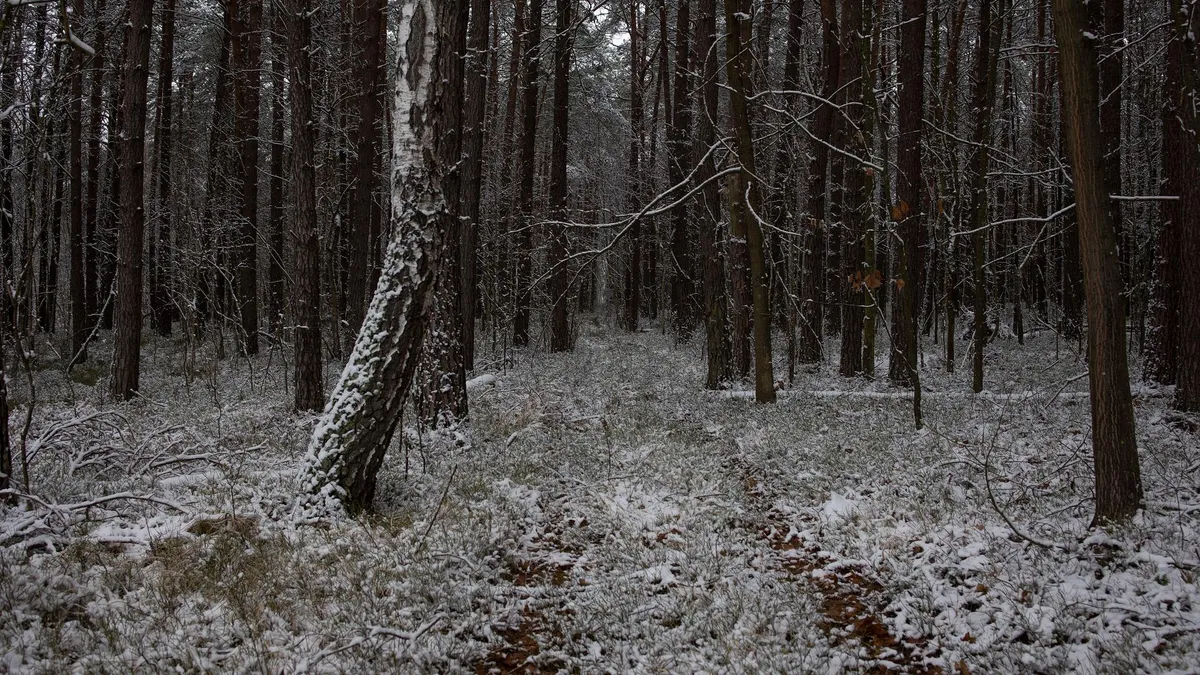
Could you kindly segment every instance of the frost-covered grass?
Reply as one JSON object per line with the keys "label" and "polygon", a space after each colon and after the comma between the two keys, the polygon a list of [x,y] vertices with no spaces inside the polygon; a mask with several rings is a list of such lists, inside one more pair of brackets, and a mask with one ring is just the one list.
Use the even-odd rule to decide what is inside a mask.
{"label": "frost-covered grass", "polygon": [[[775,407],[703,390],[699,341],[679,348],[659,332],[630,335],[589,326],[571,355],[519,354],[515,366],[482,368],[471,389],[472,420],[459,434],[406,431],[389,452],[377,492],[375,514],[300,527],[291,522],[299,463],[315,419],[290,414],[285,351],[218,362],[207,345],[194,354],[176,340],[148,344],[141,401],[122,406],[106,401],[103,362],[66,377],[47,348],[34,374],[37,404],[27,442],[34,506],[0,510],[0,672],[269,672],[480,671],[521,667],[588,672],[856,672],[884,668],[940,668],[946,672],[1193,672],[1200,667],[1196,576],[1200,552],[1197,435],[1171,425],[1164,398],[1149,390],[1135,401],[1148,510],[1122,532],[1089,529],[1092,485],[1088,410],[1083,360],[1048,336],[994,343],[987,359],[988,397],[968,396],[969,372],[947,375],[928,344],[924,374],[926,431],[913,431],[908,400],[880,381],[842,380],[831,363],[802,372]],[[905,658],[867,641],[854,625],[869,614],[911,652]],[[29,396],[23,376],[13,371],[11,421],[19,437]],[[865,609],[837,614],[848,598]]]}

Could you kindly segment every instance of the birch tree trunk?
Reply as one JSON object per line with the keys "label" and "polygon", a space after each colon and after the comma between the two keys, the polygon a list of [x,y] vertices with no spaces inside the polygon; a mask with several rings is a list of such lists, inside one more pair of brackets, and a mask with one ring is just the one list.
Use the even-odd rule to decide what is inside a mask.
{"label": "birch tree trunk", "polygon": [[353,513],[371,507],[377,474],[397,426],[406,394],[411,386],[429,318],[433,284],[439,262],[436,255],[445,206],[440,185],[443,168],[438,161],[436,140],[443,129],[434,113],[438,108],[439,23],[448,12],[456,11],[451,0],[406,0],[400,7],[396,21],[401,47],[394,88],[394,126],[392,156],[392,236],[380,275],[380,279],[351,354],[312,437],[300,471],[303,494],[296,515],[303,519],[334,513],[343,508]]}

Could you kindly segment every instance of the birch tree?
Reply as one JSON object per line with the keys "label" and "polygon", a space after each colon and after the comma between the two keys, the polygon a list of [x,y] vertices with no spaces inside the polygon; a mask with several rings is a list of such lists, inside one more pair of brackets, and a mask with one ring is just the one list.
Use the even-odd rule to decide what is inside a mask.
{"label": "birch tree", "polygon": [[447,213],[440,183],[445,170],[438,161],[437,140],[443,130],[437,115],[441,76],[437,71],[442,21],[456,4],[451,0],[407,0],[400,6],[396,22],[401,47],[394,84],[394,120],[391,175],[392,233],[378,283],[351,354],[312,437],[300,471],[303,496],[297,510],[301,519],[336,512],[343,507],[352,514],[370,507],[375,492],[376,477],[398,423],[405,398],[411,386],[429,318],[433,284],[439,263],[436,253]]}

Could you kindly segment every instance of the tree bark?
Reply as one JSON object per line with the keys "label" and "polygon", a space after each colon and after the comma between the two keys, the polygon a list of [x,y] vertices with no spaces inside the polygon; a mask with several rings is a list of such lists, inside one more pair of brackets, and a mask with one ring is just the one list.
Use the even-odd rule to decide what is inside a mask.
{"label": "tree bark", "polygon": [[[840,373],[844,378],[863,374],[863,331],[865,314],[863,226],[866,204],[864,168],[852,159],[843,157],[841,204],[843,244],[843,266],[839,283],[844,291],[845,304],[841,311],[841,332]],[[844,151],[863,158],[869,153],[870,145],[862,133],[864,114],[865,97],[874,93],[864,91],[862,79],[865,70],[863,44],[866,40],[862,22],[863,0],[843,0],[841,23],[842,55],[840,61],[840,80],[846,84],[844,96],[847,104],[841,137]]]}
{"label": "tree bark", "polygon": [[171,233],[172,229],[171,196],[171,167],[173,155],[173,80],[175,0],[166,0],[162,13],[162,25],[159,70],[158,103],[158,128],[156,133],[157,171],[157,250],[152,252],[153,270],[151,277],[151,321],[158,334],[165,337],[171,335],[173,315],[170,294],[172,267]]}
{"label": "tree bark", "polygon": [[521,228],[517,236],[516,304],[513,327],[513,345],[522,348],[529,344],[532,292],[532,260],[533,252],[532,231],[539,72],[539,60],[541,48],[541,26],[542,0],[530,0],[523,46],[524,71],[522,77],[522,123],[519,164],[518,208]]}
{"label": "tree bark", "polygon": [[460,296],[462,323],[462,359],[465,370],[470,371],[475,368],[475,338],[476,306],[479,300],[477,268],[479,264],[478,247],[480,224],[480,210],[483,164],[483,144],[487,98],[489,93],[488,82],[489,25],[491,14],[491,0],[471,0],[471,22],[467,50],[465,105],[463,125],[463,180],[460,204],[462,227],[462,244],[460,261],[462,285]]}
{"label": "tree bark", "polygon": [[235,142],[240,154],[234,164],[233,181],[240,199],[239,228],[236,247],[237,272],[236,307],[240,321],[242,350],[247,355],[256,355],[259,349],[258,320],[258,181],[260,95],[262,0],[228,0],[238,10],[233,13],[232,52],[233,62],[235,119]]}
{"label": "tree bark", "polygon": [[[549,184],[549,200],[552,219],[567,221],[567,156],[569,100],[569,77],[572,41],[573,6],[576,0],[556,0],[557,31],[555,36],[553,120]],[[568,313],[570,272],[565,225],[552,225],[548,233],[550,247],[548,260],[553,267],[550,280],[550,293],[552,305],[550,352],[569,351],[573,345]]]}
{"label": "tree bark", "polygon": [[[808,193],[806,209],[802,293],[797,358],[800,363],[816,363],[822,359],[826,257],[828,229],[825,218],[826,204],[826,189],[829,167],[829,148],[824,143],[813,141],[808,174]],[[836,0],[820,0],[820,11],[822,23],[824,76],[821,94],[823,101],[832,101],[837,90],[841,56],[837,17]],[[814,115],[813,134],[817,139],[825,140],[831,138],[834,110],[831,105],[821,102]]]}
{"label": "tree bark", "polygon": [[[84,264],[84,198],[82,144],[82,109],[84,53],[72,45],[70,58],[71,76],[71,90],[69,127],[70,177],[70,241],[71,263],[69,280],[71,300],[71,363],[78,363],[86,360],[86,345],[88,329]],[[81,19],[84,15],[83,0],[74,0],[74,14]]]}
{"label": "tree bark", "polygon": [[894,213],[901,245],[897,255],[901,258],[892,326],[892,345],[889,361],[889,380],[895,383],[915,387],[917,376],[917,318],[919,291],[922,280],[923,258],[920,247],[925,205],[921,145],[923,128],[925,28],[926,24],[926,0],[902,0],[901,39],[899,62],[899,135],[897,139],[897,203]]}
{"label": "tree bark", "polygon": [[[631,130],[628,162],[627,193],[630,212],[636,212],[641,206],[640,192],[641,186],[640,156],[643,136],[643,94],[644,72],[641,38],[638,25],[639,2],[629,2],[630,62],[630,118]],[[625,305],[625,328],[632,332],[638,331],[641,303],[642,271],[642,225],[640,219],[633,223],[629,236],[630,254],[626,276]]]}
{"label": "tree bark", "polygon": [[1094,37],[1084,34],[1087,29],[1087,7],[1081,0],[1052,0],[1062,82],[1065,126],[1074,181],[1088,316],[1088,355],[1096,497],[1095,524],[1127,520],[1135,514],[1143,501],[1127,363],[1125,320],[1117,253],[1117,239],[1107,209],[1109,187],[1105,184],[1103,147],[1099,119],[1099,91]]}
{"label": "tree bark", "polygon": [[320,301],[321,275],[316,203],[315,156],[316,129],[313,111],[311,48],[311,26],[312,0],[290,0],[287,4],[288,53],[292,148],[290,172],[294,212],[292,230],[294,257],[293,279],[294,353],[294,408],[299,411],[319,411],[324,404]]}
{"label": "tree bark", "polygon": [[284,128],[284,65],[283,60],[285,49],[282,38],[286,30],[280,6],[275,4],[272,8],[271,97],[271,121],[268,229],[269,233],[268,280],[268,325],[273,335],[279,337],[283,325],[285,288],[284,267],[284,157],[285,151]]}
{"label": "tree bark", "polygon": [[702,76],[702,83],[697,92],[697,121],[695,155],[704,158],[697,170],[696,181],[704,186],[698,196],[699,244],[703,265],[703,294],[707,360],[705,386],[709,389],[717,389],[730,378],[731,350],[727,321],[728,300],[726,296],[724,261],[719,243],[721,204],[718,184],[713,178],[716,172],[714,160],[708,151],[715,141],[715,121],[718,116],[718,59],[714,47],[716,40],[716,0],[698,0],[696,30],[695,61]]}
{"label": "tree bark", "polygon": [[741,165],[741,180],[737,181],[739,191],[731,201],[739,204],[743,209],[744,227],[750,263],[750,283],[752,288],[755,379],[755,398],[758,403],[774,403],[776,398],[774,384],[771,342],[772,317],[769,305],[769,290],[764,257],[763,234],[759,219],[763,213],[758,174],[756,170],[753,142],[747,108],[748,90],[750,86],[752,55],[750,40],[750,9],[748,0],[726,0],[725,8],[727,31],[726,43],[727,55],[727,76],[730,86],[730,104],[733,132],[736,138],[737,158]]}
{"label": "tree bark", "polygon": [[1175,41],[1183,44],[1174,57],[1180,59],[1178,92],[1170,92],[1172,110],[1178,112],[1171,135],[1180,139],[1180,146],[1175,168],[1179,200],[1177,232],[1179,239],[1179,264],[1176,268],[1178,274],[1180,311],[1177,333],[1177,384],[1174,407],[1187,412],[1200,412],[1200,298],[1200,275],[1186,272],[1189,262],[1200,259],[1200,144],[1196,141],[1200,134],[1200,124],[1194,104],[1200,77],[1195,36],[1200,33],[1200,14],[1194,6],[1182,6],[1178,0],[1172,0],[1172,18],[1175,24]]}
{"label": "tree bark", "polygon": [[444,222],[446,208],[439,184],[445,169],[437,158],[437,139],[444,130],[437,115],[439,90],[442,80],[438,39],[442,22],[458,10],[452,0],[404,0],[395,19],[401,47],[395,82],[395,114],[392,155],[392,235],[378,286],[346,366],[310,442],[300,473],[304,496],[299,506],[300,516],[318,517],[344,508],[353,513],[370,507],[374,496],[376,477],[400,418],[403,402],[411,385],[429,318],[433,284],[439,264],[439,225]]}
{"label": "tree bark", "polygon": [[[680,0],[677,6],[672,114],[669,121],[668,133],[671,146],[668,162],[668,182],[672,187],[683,181],[691,165],[691,103],[688,95],[690,86],[689,47],[691,27],[690,0]],[[682,343],[689,339],[696,323],[695,300],[695,263],[687,204],[682,204],[672,211],[672,306],[677,339]]]}
{"label": "tree bark", "polygon": [[972,105],[976,113],[975,128],[973,138],[974,153],[971,200],[971,236],[973,255],[973,281],[974,317],[972,363],[972,390],[976,393],[982,392],[984,355],[989,332],[987,324],[987,290],[985,273],[988,208],[987,172],[989,167],[991,134],[996,85],[996,68],[999,50],[999,40],[992,30],[991,0],[982,0],[980,7],[979,30],[974,74]]}
{"label": "tree bark", "polygon": [[130,0],[125,50],[121,107],[121,159],[120,222],[118,244],[114,350],[111,387],[112,396],[119,400],[130,400],[138,391],[139,385],[143,292],[142,273],[145,220],[144,199],[144,163],[148,68],[153,0]]}

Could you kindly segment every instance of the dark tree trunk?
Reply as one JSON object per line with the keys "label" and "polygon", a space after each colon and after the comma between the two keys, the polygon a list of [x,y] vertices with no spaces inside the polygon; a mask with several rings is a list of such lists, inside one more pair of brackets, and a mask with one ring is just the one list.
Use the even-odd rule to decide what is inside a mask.
{"label": "dark tree trunk", "polygon": [[925,205],[921,145],[923,121],[926,0],[903,0],[900,54],[899,59],[899,135],[897,139],[897,204],[893,210],[901,246],[897,254],[900,270],[897,282],[892,332],[892,345],[889,362],[889,381],[916,387],[917,373],[917,317],[919,292],[922,281],[923,259],[920,247]]}
{"label": "dark tree trunk", "polygon": [[292,232],[294,256],[292,307],[295,325],[294,338],[294,408],[299,411],[319,411],[324,404],[320,301],[320,249],[317,224],[315,168],[315,122],[313,111],[311,48],[311,22],[312,0],[290,0],[287,4],[288,49],[292,144],[291,163],[291,187],[294,209]]}
{"label": "dark tree trunk", "polygon": [[[825,218],[826,204],[826,189],[829,167],[829,148],[823,141],[831,137],[834,109],[830,104],[820,103],[816,111],[813,126],[816,139],[811,146],[811,160],[808,171],[808,193],[805,222],[805,258],[803,262],[802,297],[797,354],[800,363],[815,363],[822,359],[826,257],[828,230]],[[823,41],[823,71],[822,100],[831,102],[837,90],[841,56],[837,19],[836,0],[820,0]]]}
{"label": "dark tree trunk", "polygon": [[[84,261],[85,331],[90,332],[95,325],[98,308],[98,267],[97,230],[99,226],[100,146],[103,109],[104,58],[107,47],[105,13],[105,0],[97,0],[94,4],[94,21],[96,30],[93,47],[96,53],[91,57],[91,79],[89,97],[89,107],[90,121],[89,125],[87,179],[85,205],[85,244]],[[79,351],[73,344],[73,351]]]}
{"label": "dark tree trunk", "polygon": [[[224,206],[221,201],[229,186],[230,159],[226,141],[230,138],[231,70],[231,31],[225,30],[218,61],[213,106],[208,142],[208,167],[205,190],[205,208],[201,230],[201,238],[209,250],[202,255],[202,261],[196,273],[196,286],[195,333],[202,335],[206,322],[215,316],[222,300],[220,295],[224,277],[223,271],[215,264],[222,258],[214,249],[219,249],[222,238],[218,233],[218,226]],[[227,27],[231,25],[230,9],[227,3],[225,23]]]}
{"label": "dark tree trunk", "polygon": [[1196,143],[1200,134],[1200,123],[1194,106],[1200,73],[1194,36],[1200,32],[1200,13],[1193,7],[1189,8],[1174,0],[1172,4],[1172,18],[1175,24],[1174,41],[1182,43],[1183,47],[1175,57],[1182,61],[1177,70],[1180,75],[1178,92],[1170,92],[1171,107],[1180,114],[1172,123],[1178,128],[1170,133],[1181,140],[1175,167],[1179,201],[1177,232],[1179,240],[1179,264],[1176,268],[1179,280],[1179,322],[1177,330],[1177,386],[1174,406],[1183,411],[1200,412],[1200,275],[1187,272],[1190,262],[1200,259],[1200,146]]}
{"label": "dark tree trunk", "polygon": [[1099,93],[1096,52],[1093,38],[1086,37],[1087,7],[1081,0],[1052,0],[1062,82],[1065,126],[1073,174],[1088,314],[1088,354],[1096,496],[1095,524],[1129,520],[1141,506],[1142,492],[1127,363],[1124,306],[1117,254],[1117,237],[1108,216],[1109,187],[1105,184],[1103,147],[1099,118]]}
{"label": "dark tree trunk", "polygon": [[483,146],[486,106],[488,94],[487,71],[489,43],[490,0],[472,0],[470,29],[467,48],[467,67],[463,127],[463,175],[460,202],[462,237],[460,262],[462,285],[460,298],[462,322],[462,359],[465,370],[470,371],[475,368],[475,338],[476,306],[480,297],[477,272],[479,261],[478,251],[483,160]]}
{"label": "dark tree trunk", "polygon": [[532,265],[533,247],[532,236],[535,158],[537,123],[539,60],[541,48],[541,24],[542,0],[530,0],[523,49],[524,70],[522,76],[522,127],[520,144],[518,206],[520,229],[517,238],[516,304],[513,327],[513,344],[519,348],[529,344],[532,294]]}
{"label": "dark tree trunk", "polygon": [[354,82],[358,111],[358,124],[353,139],[356,154],[352,175],[352,188],[349,206],[349,221],[345,226],[349,241],[349,263],[347,269],[347,296],[346,321],[352,331],[357,331],[363,320],[366,304],[373,289],[368,287],[373,262],[371,255],[371,220],[376,185],[375,170],[378,159],[380,110],[378,73],[384,56],[381,29],[382,12],[378,0],[353,0],[352,33],[357,43],[354,59]]}
{"label": "dark tree trunk", "polygon": [[157,204],[156,213],[158,222],[157,249],[151,253],[153,270],[151,276],[151,324],[161,336],[171,335],[173,316],[170,289],[173,268],[171,262],[172,255],[171,168],[173,153],[172,121],[173,117],[173,55],[175,11],[175,0],[167,0],[162,12],[162,39],[160,55],[158,96],[158,128],[156,134],[157,166]]}
{"label": "dark tree trunk", "polygon": [[114,350],[111,393],[117,400],[129,400],[138,392],[139,384],[143,285],[142,281],[143,243],[145,224],[144,195],[144,137],[146,122],[148,68],[152,17],[152,0],[130,0],[125,50],[121,104],[121,159],[120,224],[118,242]]}
{"label": "dark tree trunk", "polygon": [[276,5],[272,10],[271,126],[269,184],[269,232],[270,250],[268,264],[268,322],[272,334],[278,337],[283,326],[285,285],[284,270],[284,156],[285,152],[284,129],[284,68],[283,57],[285,49],[282,39],[285,29],[281,10]]}
{"label": "dark tree trunk", "polygon": [[234,184],[240,197],[240,224],[236,247],[237,273],[236,308],[240,323],[243,352],[248,355],[258,354],[259,345],[258,324],[258,185],[259,136],[262,23],[263,0],[229,0],[239,8],[234,14],[234,29],[232,37],[232,50],[234,66],[235,139],[240,155],[234,163]]}
{"label": "dark tree trunk", "polygon": [[[843,266],[839,274],[839,283],[845,303],[841,311],[841,331],[840,374],[846,378],[863,374],[862,347],[865,297],[863,233],[863,225],[867,200],[864,191],[864,168],[855,161],[843,157],[841,203],[843,243]],[[869,142],[862,132],[865,98],[874,92],[865,92],[862,80],[864,74],[863,43],[867,40],[862,21],[863,0],[843,0],[841,26],[843,52],[840,61],[840,80],[845,83],[846,120],[839,135],[844,151],[864,158],[869,152]]]}
{"label": "dark tree trunk", "polygon": [[469,6],[462,2],[452,2],[453,11],[440,13],[437,33],[439,61],[436,68],[442,79],[435,109],[441,131],[435,140],[437,162],[440,166],[441,186],[445,207],[438,224],[439,241],[437,257],[448,263],[439,265],[435,284],[431,326],[418,372],[422,389],[418,409],[422,422],[430,426],[449,426],[468,416],[468,401],[465,386],[465,371],[462,360],[462,332],[460,295],[461,281],[460,267],[456,264],[461,255],[461,225],[458,215],[461,180],[460,166],[462,138],[463,69]]}
{"label": "dark tree trunk", "polygon": [[992,29],[991,0],[982,0],[980,7],[979,32],[974,66],[972,106],[976,114],[973,142],[974,159],[972,173],[971,212],[971,236],[973,255],[973,279],[974,317],[972,363],[972,390],[977,393],[982,392],[984,355],[988,336],[985,270],[988,211],[987,175],[990,157],[991,130],[996,86],[996,68],[999,49],[999,39]]}
{"label": "dark tree trunk", "polygon": [[736,141],[737,158],[741,165],[741,180],[737,181],[739,192],[730,199],[743,209],[742,216],[750,264],[749,277],[753,302],[755,397],[758,403],[773,403],[776,399],[774,383],[771,342],[772,317],[769,304],[769,292],[764,253],[763,234],[759,219],[763,213],[760,182],[756,168],[753,142],[747,108],[747,100],[751,86],[752,51],[750,41],[750,0],[726,0],[726,21],[727,77],[730,87],[731,120]]}
{"label": "dark tree trunk", "polygon": [[721,213],[722,208],[718,183],[713,178],[716,172],[715,163],[709,151],[716,139],[714,123],[718,116],[718,59],[714,47],[716,40],[716,0],[698,0],[696,31],[695,60],[702,77],[702,84],[697,91],[697,121],[695,155],[704,158],[697,170],[696,179],[703,186],[698,201],[698,209],[700,233],[699,242],[703,268],[703,294],[707,360],[705,386],[709,389],[717,389],[730,378],[731,348],[726,317],[728,302],[725,291],[725,271],[719,241]]}
{"label": "dark tree trunk", "polygon": [[[556,0],[557,30],[555,39],[554,73],[553,123],[549,185],[550,216],[559,222],[567,220],[567,153],[569,97],[568,87],[572,42],[573,0]],[[552,225],[548,234],[550,247],[548,260],[553,267],[550,280],[550,293],[552,305],[550,352],[568,351],[573,347],[568,315],[570,273],[565,225]]]}
{"label": "dark tree trunk", "polygon": [[[677,6],[677,19],[675,37],[675,58],[672,114],[669,121],[668,133],[671,145],[668,162],[668,183],[672,186],[678,185],[688,174],[691,163],[690,151],[692,144],[689,55],[690,30],[690,0],[680,0]],[[696,323],[695,296],[696,292],[694,279],[696,272],[689,215],[687,205],[683,204],[672,211],[672,306],[677,337],[681,342],[689,339]]]}
{"label": "dark tree trunk", "polygon": [[[88,330],[84,265],[84,198],[82,144],[82,109],[84,53],[79,49],[72,47],[70,59],[71,79],[70,87],[71,91],[69,128],[70,178],[70,224],[69,228],[71,261],[69,285],[71,300],[71,340],[72,364],[86,360],[86,345]],[[83,0],[73,0],[74,12],[77,17],[84,17]]]}
{"label": "dark tree trunk", "polygon": [[[629,210],[635,213],[641,206],[640,192],[641,188],[640,156],[643,137],[643,87],[644,70],[641,44],[642,40],[638,26],[639,2],[629,2],[630,52],[630,114],[631,130],[629,151],[627,184]],[[642,225],[640,219],[633,222],[629,235],[630,255],[626,276],[625,301],[625,328],[636,333],[638,328],[641,304],[642,276]]]}

